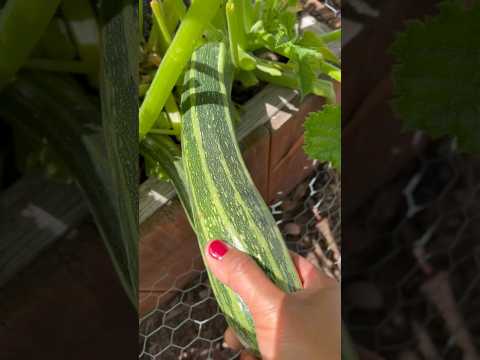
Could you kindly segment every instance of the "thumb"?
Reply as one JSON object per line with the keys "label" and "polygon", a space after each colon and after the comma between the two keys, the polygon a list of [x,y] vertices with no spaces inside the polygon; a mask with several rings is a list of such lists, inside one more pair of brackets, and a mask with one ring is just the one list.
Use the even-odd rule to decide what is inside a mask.
{"label": "thumb", "polygon": [[208,266],[217,279],[227,286],[240,296],[246,304],[254,316],[255,313],[260,313],[266,310],[279,305],[285,294],[273,284],[263,271],[249,255],[234,248],[220,240],[213,240],[207,244],[205,254],[206,261]]}

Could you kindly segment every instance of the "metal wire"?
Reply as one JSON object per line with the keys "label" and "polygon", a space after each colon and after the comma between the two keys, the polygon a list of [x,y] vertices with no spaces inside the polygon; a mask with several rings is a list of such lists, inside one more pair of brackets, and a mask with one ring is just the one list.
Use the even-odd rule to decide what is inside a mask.
{"label": "metal wire", "polygon": [[[199,265],[200,256],[192,260],[191,269],[186,273],[177,276],[175,285],[158,299],[156,309],[140,320],[140,334],[139,338],[141,351],[139,358],[143,360],[152,359],[237,359],[238,355],[222,346],[224,332],[227,326],[224,318],[220,311],[210,288],[206,271]],[[315,173],[290,194],[279,194],[279,199],[271,208],[289,247],[303,255],[307,256],[318,265],[333,273],[339,273],[339,263],[335,263],[335,257],[323,235],[315,227],[318,215],[330,222],[331,231],[338,245],[340,240],[340,183],[339,176],[325,165],[317,169]],[[181,278],[193,276],[193,280],[186,287],[176,286],[183,282]],[[330,262],[325,263],[314,254],[320,249]]]}
{"label": "metal wire", "polygon": [[355,342],[387,359],[405,358],[414,359],[477,359],[480,347],[480,237],[480,185],[477,180],[480,174],[480,159],[458,155],[452,143],[447,143],[432,148],[419,159],[415,170],[409,174],[404,174],[376,194],[356,216],[358,229],[356,239],[365,245],[344,255],[347,267],[343,277],[343,304],[344,318]]}

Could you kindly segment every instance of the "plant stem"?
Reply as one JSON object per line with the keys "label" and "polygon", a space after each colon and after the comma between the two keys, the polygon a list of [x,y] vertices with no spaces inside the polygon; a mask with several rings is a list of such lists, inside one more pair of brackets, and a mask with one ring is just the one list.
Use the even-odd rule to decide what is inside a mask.
{"label": "plant stem", "polygon": [[220,6],[222,0],[193,0],[191,5],[161,63],[150,87],[140,108],[139,121],[140,119],[139,132],[140,139],[143,139],[153,125],[163,108],[176,83],[188,62],[195,48],[197,43],[206,27],[215,15],[217,10]]}
{"label": "plant stem", "polygon": [[150,4],[154,17],[156,23],[160,31],[159,34],[160,35],[159,39],[161,47],[165,52],[169,47],[172,41],[172,35],[169,30],[167,24],[165,15],[162,4],[157,0],[152,0]]}
{"label": "plant stem", "polygon": [[8,0],[0,15],[0,90],[4,88],[13,78],[15,74],[25,63],[27,59],[47,28],[58,7],[60,0],[31,1],[17,0]]}
{"label": "plant stem", "polygon": [[235,67],[245,70],[251,70],[255,69],[256,63],[254,58],[248,54],[245,50],[247,42],[245,30],[243,4],[238,0],[229,0],[226,5],[226,14],[232,61]]}
{"label": "plant stem", "polygon": [[251,0],[242,0],[243,10],[243,14],[245,31],[248,33],[250,30],[254,22],[254,11],[253,4]]}
{"label": "plant stem", "polygon": [[[238,45],[242,48],[245,49],[247,41],[246,34],[245,19],[244,4],[243,6],[244,0],[229,0],[226,7],[227,11],[227,21],[229,17],[233,15],[235,27],[232,30],[236,32],[237,37],[238,41]],[[229,3],[230,4],[230,11],[229,8]]]}
{"label": "plant stem", "polygon": [[[255,70],[254,73],[260,80],[271,83],[276,85],[285,87],[293,89],[298,89],[299,85],[298,75],[290,72],[285,72],[280,76],[273,76],[263,71]],[[333,85],[331,81],[320,79],[314,79],[312,93],[318,96],[325,97],[328,102],[331,103],[335,102],[336,97]]]}
{"label": "plant stem", "polygon": [[169,15],[166,19],[168,28],[170,33],[174,33],[176,27],[178,23],[178,21],[183,19],[186,13],[186,7],[182,0],[164,0],[163,5],[165,13]]}
{"label": "plant stem", "polygon": [[230,50],[232,62],[236,68],[240,68],[239,63],[240,63],[238,51],[239,41],[240,43],[239,36],[237,26],[238,25],[236,20],[235,11],[235,7],[234,3],[229,1],[226,5],[226,15],[228,27],[228,31],[230,46]]}
{"label": "plant stem", "polygon": [[176,135],[180,135],[181,131],[181,116],[180,111],[173,95],[171,95],[167,100],[165,107],[167,113],[172,127],[175,132],[174,134]]}

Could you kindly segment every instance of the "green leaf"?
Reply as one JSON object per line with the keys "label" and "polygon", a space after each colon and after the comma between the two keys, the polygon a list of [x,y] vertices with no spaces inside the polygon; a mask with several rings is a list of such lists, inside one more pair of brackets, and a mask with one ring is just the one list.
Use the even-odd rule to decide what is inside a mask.
{"label": "green leaf", "polygon": [[[86,95],[83,89],[69,77],[40,72],[19,72],[15,82],[7,87],[0,97],[0,115],[16,126],[20,126],[34,136],[40,138],[45,137],[52,148],[83,191],[121,281],[132,301],[136,304],[135,284],[130,281],[137,278],[135,265],[137,258],[136,243],[129,243],[122,231],[121,223],[129,221],[120,215],[115,198],[120,195],[112,182],[111,162],[107,155],[99,109]],[[138,237],[138,230],[134,236]]]}
{"label": "green leaf", "polygon": [[138,139],[138,47],[139,43],[138,32],[131,29],[137,29],[137,21],[134,9],[134,3],[127,0],[121,1],[102,1],[100,9],[101,23],[101,84],[102,120],[108,152],[109,164],[108,168],[112,173],[112,190],[114,195],[115,213],[111,221],[116,221],[117,233],[116,238],[107,236],[106,241],[123,249],[123,257],[117,265],[117,271],[121,273],[125,288],[133,304],[137,305],[138,273],[138,156],[139,152]]}
{"label": "green leaf", "polygon": [[340,61],[336,55],[328,46],[322,39],[320,35],[311,31],[305,31],[302,37],[298,43],[300,46],[308,48],[319,52],[325,60],[329,61],[335,64],[340,64]]}
{"label": "green leaf", "polygon": [[311,57],[305,54],[298,55],[298,68],[299,82],[300,94],[302,98],[306,95],[313,92],[313,88],[314,82],[317,77],[313,69],[312,64]]}
{"label": "green leaf", "polygon": [[339,105],[325,105],[322,111],[310,113],[305,123],[305,144],[304,149],[308,156],[314,159],[324,162],[331,162],[336,169],[341,170],[341,109]]}
{"label": "green leaf", "polygon": [[399,34],[391,49],[396,61],[393,73],[394,77],[394,107],[403,120],[407,128],[423,130],[435,139],[447,135],[456,138],[460,151],[479,153],[480,146],[480,62],[478,33],[480,35],[480,2],[476,1],[471,9],[465,9],[462,1],[454,0],[441,2],[439,14],[424,21],[415,21],[410,23],[405,31]]}
{"label": "green leaf", "polygon": [[0,91],[13,79],[15,74],[25,63],[46,30],[58,7],[60,0],[33,1],[15,0],[8,0],[0,14]]}

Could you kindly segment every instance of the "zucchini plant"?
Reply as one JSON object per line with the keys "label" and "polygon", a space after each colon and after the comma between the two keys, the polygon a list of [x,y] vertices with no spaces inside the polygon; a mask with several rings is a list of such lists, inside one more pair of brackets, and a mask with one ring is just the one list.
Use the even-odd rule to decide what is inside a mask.
{"label": "zucchini plant", "polygon": [[[324,97],[330,103],[334,103],[335,95],[333,81],[341,81],[340,61],[327,44],[340,38],[340,30],[324,34],[298,30],[297,22],[298,2],[293,0],[271,0],[261,1],[239,0],[193,0],[188,8],[179,0],[153,0],[150,4],[152,19],[151,26],[146,25],[147,19],[143,1],[139,1],[140,27],[143,34],[139,95],[143,99],[139,111],[139,131],[140,153],[144,157],[147,174],[172,181],[198,239],[201,251],[209,240],[220,238],[251,255],[276,284],[287,292],[299,291],[301,283],[282,237],[268,208],[255,187],[243,161],[235,133],[238,110],[231,97],[232,85],[235,79],[247,87],[259,84],[270,83],[299,90],[302,97],[313,94]],[[209,275],[215,296],[230,325],[246,347],[258,353],[258,349],[253,322],[247,306],[236,294]],[[339,112],[335,112],[334,120],[339,122]]]}
{"label": "zucchini plant", "polygon": [[37,168],[46,169],[47,175],[63,181],[75,181],[83,192],[125,291],[133,306],[137,306],[138,219],[137,190],[138,129],[137,112],[137,66],[138,40],[128,28],[137,27],[134,4],[128,1],[102,1],[97,8],[94,0],[48,0],[44,1],[0,0],[0,116],[12,126],[16,143],[18,167],[25,173]]}

